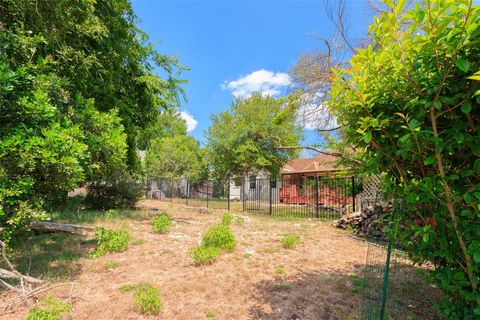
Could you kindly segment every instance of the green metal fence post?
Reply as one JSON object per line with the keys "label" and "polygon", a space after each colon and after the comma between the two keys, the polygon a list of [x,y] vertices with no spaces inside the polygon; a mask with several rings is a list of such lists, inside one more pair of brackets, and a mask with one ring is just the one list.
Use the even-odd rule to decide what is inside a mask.
{"label": "green metal fence post", "polygon": [[269,190],[269,214],[272,215],[272,183],[273,181],[270,175],[269,182],[269,186],[268,184]]}
{"label": "green metal fence post", "polygon": [[386,305],[388,294],[388,284],[389,280],[390,264],[392,245],[393,241],[391,240],[390,240],[388,245],[386,263],[383,282],[382,293],[382,297],[380,313],[380,320],[384,320],[385,318],[385,313]]}
{"label": "green metal fence post", "polygon": [[206,206],[207,208],[209,207],[208,203],[209,205],[209,180],[207,175],[207,184],[206,182],[207,186],[207,193],[206,191],[207,197]]}
{"label": "green metal fence post", "polygon": [[186,204],[188,207],[189,193],[189,182],[187,179],[186,184]]}
{"label": "green metal fence post", "polygon": [[356,206],[355,199],[356,201],[355,197],[356,199],[355,190],[355,180],[354,176],[351,177],[352,189],[352,211],[355,212],[356,210]]}

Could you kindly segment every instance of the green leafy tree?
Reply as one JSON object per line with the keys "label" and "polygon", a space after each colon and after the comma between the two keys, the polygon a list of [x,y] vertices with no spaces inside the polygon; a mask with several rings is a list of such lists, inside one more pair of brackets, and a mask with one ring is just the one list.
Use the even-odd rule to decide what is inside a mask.
{"label": "green leafy tree", "polygon": [[185,177],[193,181],[199,181],[207,176],[207,168],[206,161],[203,150],[201,149],[197,140],[190,136],[184,135],[177,135],[179,136],[168,137],[161,139],[153,140],[151,146],[147,151],[145,158],[145,167],[148,175],[156,177],[175,178]]}
{"label": "green leafy tree", "polygon": [[207,133],[207,148],[211,165],[219,176],[245,175],[252,171],[265,170],[273,174],[277,174],[285,162],[294,157],[298,151],[279,149],[280,146],[296,146],[302,138],[301,129],[296,122],[295,113],[298,101],[294,95],[283,98],[274,98],[256,93],[250,97],[243,99],[234,99],[230,109],[212,116],[212,123]]}
{"label": "green leafy tree", "polygon": [[139,133],[139,147],[141,150],[145,150],[149,148],[152,140],[156,140],[168,137],[172,137],[180,135],[187,135],[187,125],[185,120],[181,118],[180,113],[177,109],[171,108],[159,112],[154,123],[150,126],[146,128]]}
{"label": "green leafy tree", "polygon": [[430,0],[417,3],[409,9],[402,8],[404,1],[385,1],[391,10],[378,16],[370,27],[371,45],[352,56],[350,69],[335,69],[330,105],[344,131],[347,142],[364,150],[365,168],[373,173],[385,172],[395,186],[395,196],[403,201],[398,217],[401,221],[400,238],[416,263],[433,262],[432,278],[444,291],[448,299],[441,306],[444,313],[449,319],[477,319],[480,315],[479,277],[480,273],[480,84],[480,7],[467,0],[452,1]]}

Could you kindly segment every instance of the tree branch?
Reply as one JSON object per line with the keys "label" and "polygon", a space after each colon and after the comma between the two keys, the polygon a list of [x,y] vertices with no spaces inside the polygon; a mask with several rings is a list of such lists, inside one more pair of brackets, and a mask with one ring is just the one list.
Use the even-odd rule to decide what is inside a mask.
{"label": "tree branch", "polygon": [[321,154],[333,156],[338,157],[344,160],[353,162],[357,164],[361,164],[362,162],[360,160],[348,157],[338,152],[327,151],[321,150],[315,147],[311,146],[279,146],[275,149],[285,150],[306,149],[315,151]]}

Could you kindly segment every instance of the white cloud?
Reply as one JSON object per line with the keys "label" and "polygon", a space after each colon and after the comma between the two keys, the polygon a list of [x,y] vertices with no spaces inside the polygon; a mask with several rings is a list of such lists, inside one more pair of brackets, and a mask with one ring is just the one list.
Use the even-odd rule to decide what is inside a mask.
{"label": "white cloud", "polygon": [[189,132],[193,131],[196,127],[198,123],[198,121],[190,114],[186,111],[181,111],[180,113],[180,117],[186,121],[187,127],[187,131]]}
{"label": "white cloud", "polygon": [[276,73],[263,69],[252,72],[246,76],[242,76],[235,80],[229,82],[225,81],[221,86],[223,90],[230,90],[235,97],[249,97],[255,92],[259,92],[264,95],[277,96],[291,83],[291,79],[288,74],[279,72]]}

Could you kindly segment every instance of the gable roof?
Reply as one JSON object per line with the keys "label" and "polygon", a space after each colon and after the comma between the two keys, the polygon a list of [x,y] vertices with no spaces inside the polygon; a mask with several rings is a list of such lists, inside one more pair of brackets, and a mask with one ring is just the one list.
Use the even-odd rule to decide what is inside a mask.
{"label": "gable roof", "polygon": [[290,161],[285,164],[281,171],[282,174],[296,173],[319,172],[331,171],[335,171],[345,169],[340,167],[337,167],[336,163],[339,158],[335,156],[322,154],[315,157],[309,158],[305,158],[295,159]]}

